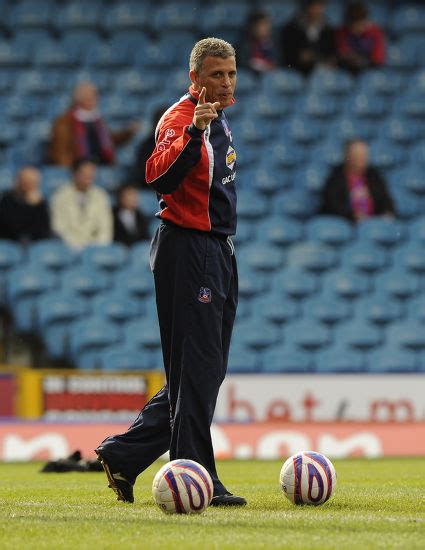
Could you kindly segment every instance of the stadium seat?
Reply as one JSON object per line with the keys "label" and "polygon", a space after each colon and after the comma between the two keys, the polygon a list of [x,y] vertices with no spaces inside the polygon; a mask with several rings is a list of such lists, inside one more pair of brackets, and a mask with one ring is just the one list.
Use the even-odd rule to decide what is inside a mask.
{"label": "stadium seat", "polygon": [[40,266],[52,271],[61,271],[66,269],[76,262],[76,255],[74,251],[68,248],[66,244],[59,240],[49,240],[36,241],[29,246],[28,253],[28,257],[31,264]]}
{"label": "stadium seat", "polygon": [[329,130],[332,135],[337,137],[341,148],[342,143],[350,139],[355,139],[360,138],[369,141],[375,137],[377,133],[377,125],[366,119],[360,119],[356,117],[348,116],[343,115],[330,123]]}
{"label": "stadium seat", "polygon": [[380,345],[383,339],[381,331],[376,325],[368,324],[362,319],[353,319],[336,327],[334,336],[335,342],[353,349],[357,349],[363,351],[373,349]]}
{"label": "stadium seat", "polygon": [[425,295],[422,294],[412,299],[407,303],[408,311],[408,315],[409,319],[420,322],[425,324]]}
{"label": "stadium seat", "polygon": [[[300,316],[300,307],[299,303],[292,299],[284,296],[278,295],[272,291],[263,296],[262,296],[252,302],[252,309],[268,321],[277,325],[281,325]],[[241,304],[238,305],[238,319],[240,316],[239,308]]]}
{"label": "stadium seat", "polygon": [[320,162],[326,164],[330,168],[341,163],[343,160],[343,144],[340,139],[331,134],[326,140],[310,148],[309,157],[310,164],[316,163],[319,158]]}
{"label": "stadium seat", "polygon": [[402,242],[405,236],[405,230],[404,226],[400,221],[379,217],[375,217],[362,221],[358,226],[358,241],[371,242],[386,247],[392,247]]}
{"label": "stadium seat", "polygon": [[260,218],[266,215],[268,209],[268,205],[266,199],[262,196],[255,192],[246,190],[244,193],[239,195],[238,200],[238,216],[242,219],[255,220]]}
{"label": "stadium seat", "polygon": [[248,245],[243,248],[243,261],[248,267],[250,269],[261,272],[273,272],[278,270],[283,266],[285,258],[283,252],[276,247],[261,242]]}
{"label": "stadium seat", "polygon": [[418,276],[410,273],[398,267],[395,267],[390,270],[376,275],[374,282],[376,288],[386,293],[394,298],[397,298],[403,300],[409,299],[419,292],[420,288],[420,284]]}
{"label": "stadium seat", "polygon": [[296,300],[303,299],[312,294],[317,290],[318,283],[316,277],[299,269],[293,268],[285,269],[274,278],[273,285],[274,292],[281,294],[282,293],[287,296]]}
{"label": "stadium seat", "polygon": [[121,290],[113,292],[108,291],[95,297],[93,300],[91,308],[93,314],[101,318],[120,324],[134,318],[139,317],[142,313],[142,305],[139,300],[135,300],[125,292]]}
{"label": "stadium seat", "polygon": [[346,347],[345,347],[340,343],[324,350],[320,350],[315,356],[316,369],[318,373],[335,374],[361,373],[367,371],[367,363],[363,353]]}
{"label": "stadium seat", "polygon": [[365,72],[360,77],[360,89],[363,93],[372,97],[379,95],[391,95],[400,93],[402,91],[404,82],[402,76],[398,72],[386,70],[377,69]]}
{"label": "stadium seat", "polygon": [[402,267],[413,274],[422,275],[425,273],[425,247],[418,242],[408,242],[403,246],[399,247],[395,252],[393,258],[394,264]]}
{"label": "stadium seat", "polygon": [[99,19],[99,13],[101,2],[97,0],[92,1],[90,4],[90,10],[87,9],[87,4],[82,1],[74,1],[73,2],[63,5],[59,11],[55,12],[55,24],[60,30],[62,32],[69,29],[96,29]]}
{"label": "stadium seat", "polygon": [[355,309],[356,318],[360,320],[364,319],[369,322],[378,325],[384,325],[399,320],[402,316],[404,312],[404,309],[399,301],[390,299],[388,295],[379,290],[373,294],[365,296],[356,302]]}
{"label": "stadium seat", "polygon": [[402,177],[404,186],[410,191],[421,198],[425,196],[425,180],[423,174],[423,166],[417,164],[411,163],[408,167],[404,172]]}
{"label": "stadium seat", "polygon": [[149,27],[151,24],[151,19],[149,16],[149,11],[144,4],[137,0],[125,0],[109,7],[102,16],[101,23],[104,30],[109,33],[121,32],[125,31],[126,32],[143,29]]}
{"label": "stadium seat", "polygon": [[85,248],[81,254],[82,265],[85,266],[109,273],[118,270],[127,264],[129,256],[128,249],[123,245],[119,243],[113,243],[106,245],[91,245]]}
{"label": "stadium seat", "polygon": [[97,44],[92,47],[89,44],[84,57],[85,64],[92,68],[101,68],[113,70],[119,68],[123,68],[130,65],[132,60],[130,54],[121,45],[115,44],[101,43],[103,44]]}
{"label": "stadium seat", "polygon": [[342,250],[341,261],[342,267],[351,268],[359,272],[363,272],[367,274],[377,272],[383,269],[387,266],[389,261],[387,252],[383,248],[365,240],[360,240],[346,247]]}
{"label": "stadium seat", "polygon": [[317,162],[311,162],[296,170],[291,179],[293,182],[294,189],[304,189],[310,193],[320,193],[324,187],[329,170],[329,168],[325,163]]}
{"label": "stadium seat", "polygon": [[319,273],[323,272],[335,267],[338,261],[338,255],[334,249],[319,242],[312,241],[293,245],[288,252],[288,260],[287,258],[288,267]]}
{"label": "stadium seat", "polygon": [[165,32],[178,29],[193,29],[196,25],[196,3],[192,1],[184,0],[180,4],[170,3],[166,3],[163,5],[156,8],[151,14],[149,18],[156,32]]}
{"label": "stadium seat", "polygon": [[307,222],[307,238],[312,241],[317,241],[329,246],[338,247],[344,247],[350,242],[353,237],[354,232],[353,225],[345,219],[334,216],[321,216]]}
{"label": "stadium seat", "polygon": [[316,121],[312,120],[308,117],[294,115],[288,122],[282,125],[280,132],[281,139],[289,139],[296,144],[305,145],[309,145],[316,142],[322,136],[322,130],[320,124]]}
{"label": "stadium seat", "polygon": [[63,272],[61,279],[63,289],[77,294],[84,297],[93,296],[103,291],[111,286],[110,277],[105,273],[88,265],[84,266],[77,266]]}
{"label": "stadium seat", "polygon": [[142,298],[146,296],[150,296],[154,294],[154,281],[152,273],[146,269],[141,269],[136,266],[131,265],[116,273],[114,277],[114,284],[116,289],[125,291],[134,298]]}
{"label": "stadium seat", "polygon": [[263,79],[263,87],[264,93],[280,94],[294,96],[298,95],[304,91],[305,86],[305,82],[302,76],[295,71],[282,69],[277,69],[269,74],[267,79]]}
{"label": "stadium seat", "polygon": [[270,373],[292,373],[296,374],[309,373],[313,371],[313,365],[310,353],[289,345],[283,345],[283,344],[266,351],[263,356],[263,372]]}
{"label": "stadium seat", "polygon": [[416,48],[406,47],[406,44],[402,40],[397,43],[390,43],[387,48],[386,63],[389,68],[406,72],[407,73],[416,68],[418,63],[418,58]]}
{"label": "stadium seat", "polygon": [[100,353],[99,360],[99,366],[101,370],[110,371],[141,371],[150,370],[153,365],[149,354],[137,349],[132,349],[125,345],[120,346],[116,346],[112,349]]}
{"label": "stadium seat", "polygon": [[82,320],[76,321],[72,324],[69,335],[69,345],[70,357],[73,362],[77,362],[80,354],[87,352],[97,352],[120,341],[121,333],[120,329],[116,324],[108,322],[101,318],[93,316]]}
{"label": "stadium seat", "polygon": [[421,216],[415,220],[412,220],[409,224],[409,234],[410,240],[413,244],[416,242],[420,243],[425,246],[425,215]]}
{"label": "stadium seat", "polygon": [[327,346],[331,341],[331,334],[328,328],[321,323],[313,320],[304,319],[287,324],[283,329],[283,338],[284,342],[297,348],[313,351]]}
{"label": "stadium seat", "polygon": [[374,119],[379,119],[385,116],[389,110],[389,104],[385,97],[379,97],[366,93],[360,92],[352,98],[349,98],[347,106],[348,110],[351,114],[361,118]]}
{"label": "stadium seat", "polygon": [[6,287],[7,273],[21,263],[23,259],[23,250],[16,242],[0,239],[0,305],[5,303],[6,295],[5,297]]}
{"label": "stadium seat", "polygon": [[[270,119],[274,121],[278,119],[282,119],[292,111],[291,106],[291,101],[285,97],[277,94],[271,97],[270,92],[266,93],[255,94],[255,95],[250,102],[250,112],[255,119]],[[229,113],[233,121],[234,116],[234,105]]]}
{"label": "stadium seat", "polygon": [[147,316],[146,318],[136,319],[130,321],[123,326],[123,330],[125,342],[130,346],[149,350],[160,348],[160,333],[157,318],[153,316],[151,317]]}
{"label": "stadium seat", "polygon": [[357,273],[353,270],[348,268],[340,268],[340,269],[325,275],[323,279],[323,288],[326,293],[329,293],[339,297],[351,300],[366,294],[370,288],[370,281],[365,275]]}
{"label": "stadium seat", "polygon": [[[258,233],[268,242],[281,247],[285,247],[302,240],[304,236],[304,225],[299,221],[292,218],[280,215],[276,215],[258,224]],[[239,231],[239,223],[238,225],[238,233]]]}
{"label": "stadium seat", "polygon": [[352,310],[351,305],[344,301],[338,299],[331,295],[322,294],[314,297],[305,299],[302,304],[303,315],[304,319],[313,319],[322,323],[330,326],[338,324],[349,318],[352,314]]}
{"label": "stadium seat", "polygon": [[394,10],[392,17],[392,23],[391,25],[392,29],[395,33],[404,34],[415,32],[419,33],[425,31],[425,8],[420,5],[407,4],[409,5],[401,6]]}
{"label": "stadium seat", "polygon": [[34,28],[49,28],[51,25],[52,6],[52,2],[48,0],[38,1],[26,0],[12,5],[7,16],[7,24],[11,29]]}
{"label": "stadium seat", "polygon": [[424,325],[418,321],[404,320],[389,325],[386,332],[386,341],[397,347],[405,348],[422,352],[425,350],[425,336]]}
{"label": "stadium seat", "polygon": [[30,60],[30,56],[27,50],[21,47],[19,47],[11,41],[4,40],[0,40],[0,66],[5,67],[24,67],[28,65]]}
{"label": "stadium seat", "polygon": [[320,96],[325,95],[333,95],[337,96],[344,95],[351,91],[353,86],[353,78],[345,72],[339,70],[323,68],[319,68],[314,71],[310,79],[310,89],[312,93]]}
{"label": "stadium seat", "polygon": [[259,372],[261,364],[259,354],[254,353],[250,350],[239,349],[235,346],[232,345],[230,349],[228,364],[228,373],[232,374],[239,373],[252,373]]}
{"label": "stadium seat", "polygon": [[237,230],[236,235],[232,237],[232,239],[237,248],[241,245],[249,243],[255,241],[256,235],[257,223],[255,226],[248,220],[238,220],[237,226]]}
{"label": "stadium seat", "polygon": [[396,349],[390,345],[372,352],[369,357],[369,372],[382,374],[398,373],[403,374],[405,373],[416,372],[418,368],[418,361],[415,354],[412,351]]}
{"label": "stadium seat", "polygon": [[414,121],[402,118],[397,116],[395,117],[391,117],[386,119],[383,125],[382,131],[385,136],[400,145],[408,145],[411,143],[416,142],[419,134],[419,128]]}
{"label": "stadium seat", "polygon": [[313,117],[313,119],[328,120],[334,118],[340,111],[341,107],[337,98],[332,98],[330,101],[328,96],[323,96],[315,94],[310,94],[301,99],[298,108],[300,112],[304,113],[309,117]]}
{"label": "stadium seat", "polygon": [[376,167],[385,170],[401,166],[406,160],[407,155],[403,148],[385,138],[373,141],[370,147],[370,155],[372,164]]}
{"label": "stadium seat", "polygon": [[318,210],[318,202],[317,197],[307,191],[299,190],[291,190],[277,197],[274,203],[274,212],[276,216],[285,216],[303,220],[310,217]]}
{"label": "stadium seat", "polygon": [[236,345],[242,346],[246,349],[258,351],[266,349],[278,343],[282,339],[280,329],[275,325],[263,322],[263,324],[260,331],[258,319],[254,318],[236,323],[232,338]]}
{"label": "stadium seat", "polygon": [[250,184],[253,190],[269,197],[289,187],[290,182],[280,170],[271,170],[267,164],[264,166],[261,165],[257,168],[253,167],[253,168],[238,174],[238,181],[242,182],[242,185]]}
{"label": "stadium seat", "polygon": [[264,274],[258,273],[254,276],[246,270],[241,270],[239,273],[239,294],[242,299],[250,299],[254,297],[263,293],[268,286],[269,283]]}

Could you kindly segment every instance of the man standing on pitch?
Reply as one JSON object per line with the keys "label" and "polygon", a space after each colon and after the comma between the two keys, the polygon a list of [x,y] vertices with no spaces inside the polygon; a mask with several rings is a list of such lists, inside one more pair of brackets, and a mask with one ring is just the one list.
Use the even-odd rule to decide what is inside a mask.
{"label": "man standing on pitch", "polygon": [[120,500],[133,502],[133,485],[137,476],[168,449],[171,460],[179,458],[192,459],[203,465],[211,475],[215,487],[211,505],[245,505],[247,500],[229,493],[217,476],[210,430],[219,389],[226,373],[231,334],[237,306],[237,271],[233,245],[230,237],[236,230],[235,150],[224,109],[232,104],[236,81],[235,49],[228,43],[217,38],[207,38],[196,43],[191,53],[189,75],[192,83],[187,94],[165,112],[156,128],[156,146],[146,165],[146,180],[157,192],[160,198],[160,225],[152,241],[151,266],[154,275],[157,305],[166,378],[166,385],[145,407],[126,433],[107,438],[96,450],[112,487]]}

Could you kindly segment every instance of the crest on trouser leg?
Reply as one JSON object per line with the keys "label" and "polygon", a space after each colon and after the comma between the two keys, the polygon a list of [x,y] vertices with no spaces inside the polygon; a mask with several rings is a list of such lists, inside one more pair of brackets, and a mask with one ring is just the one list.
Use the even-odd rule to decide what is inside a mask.
{"label": "crest on trouser leg", "polygon": [[210,289],[206,287],[201,287],[198,296],[198,301],[202,302],[203,303],[210,303],[212,298],[212,294]]}

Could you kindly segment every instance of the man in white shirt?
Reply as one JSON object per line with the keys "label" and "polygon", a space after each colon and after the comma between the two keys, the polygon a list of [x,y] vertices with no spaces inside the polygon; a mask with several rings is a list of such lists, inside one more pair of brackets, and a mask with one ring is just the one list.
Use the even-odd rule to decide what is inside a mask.
{"label": "man in white shirt", "polygon": [[97,244],[111,244],[113,235],[113,229],[112,214],[108,196],[106,192],[95,185],[96,164],[89,160],[80,160],[73,165],[73,177],[72,182],[59,188],[54,195],[51,202],[51,214],[53,231],[69,246],[79,251],[88,245]]}

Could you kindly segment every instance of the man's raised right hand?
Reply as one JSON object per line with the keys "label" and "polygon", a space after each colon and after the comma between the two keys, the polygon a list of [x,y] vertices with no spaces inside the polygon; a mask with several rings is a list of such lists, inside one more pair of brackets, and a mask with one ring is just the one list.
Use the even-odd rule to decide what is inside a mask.
{"label": "man's raised right hand", "polygon": [[196,106],[193,119],[193,123],[198,129],[203,131],[210,124],[212,120],[218,117],[217,110],[220,106],[220,102],[216,102],[212,103],[208,102],[205,102],[206,89],[207,88],[203,87],[199,95],[198,102]]}

